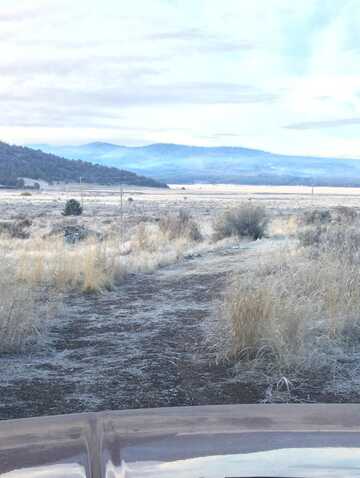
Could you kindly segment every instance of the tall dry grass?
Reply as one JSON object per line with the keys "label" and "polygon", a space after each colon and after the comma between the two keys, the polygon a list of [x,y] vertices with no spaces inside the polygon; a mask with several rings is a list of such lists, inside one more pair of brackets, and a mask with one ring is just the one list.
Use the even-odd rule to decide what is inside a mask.
{"label": "tall dry grass", "polygon": [[[103,239],[94,237],[71,244],[67,243],[61,234],[56,235],[34,236],[26,240],[15,239],[6,237],[0,238],[0,246],[4,255],[13,268],[12,275],[21,283],[36,287],[41,286],[50,287],[59,291],[77,290],[83,292],[92,292],[101,290],[111,286],[117,278],[122,278],[132,272],[147,272],[159,266],[172,263],[182,257],[185,251],[193,247],[200,240],[200,233],[196,224],[192,219],[183,220],[184,215],[179,215],[178,224],[176,216],[171,216],[159,224],[142,222],[129,231],[124,241],[118,235],[111,235]],[[195,227],[198,233],[191,234]]]}
{"label": "tall dry grass", "polygon": [[344,366],[360,355],[360,234],[354,229],[330,225],[320,241],[309,247],[288,250],[282,257],[270,257],[268,261],[232,280],[209,328],[210,341],[213,345],[217,360],[229,360],[236,364],[238,372],[246,375],[257,381],[277,380],[284,376],[292,380],[305,380],[314,374],[325,382],[330,380],[335,370],[348,374],[349,369]]}
{"label": "tall dry grass", "polygon": [[113,267],[112,260],[108,243],[92,240],[76,245],[68,245],[60,238],[48,238],[46,239],[32,239],[21,244],[21,246],[11,251],[14,264],[15,274],[19,282],[32,286],[50,287],[61,292],[72,290],[77,290],[83,292],[93,292],[110,287],[113,279]]}
{"label": "tall dry grass", "polygon": [[5,258],[1,256],[0,293],[0,353],[10,353],[24,351],[30,346],[41,341],[48,314],[52,305],[48,292],[35,288],[31,285],[19,282],[13,274],[13,265]]}
{"label": "tall dry grass", "polygon": [[43,320],[44,314],[35,312],[48,301],[48,293],[60,300],[62,294],[71,291],[83,293],[97,292],[111,287],[117,282],[123,280],[131,273],[150,272],[159,267],[173,263],[182,258],[186,252],[199,245],[200,233],[196,224],[190,216],[181,215],[169,218],[161,224],[151,223],[141,223],[129,230],[125,240],[117,235],[111,235],[105,238],[94,237],[71,244],[65,242],[60,226],[58,235],[34,234],[28,238],[22,239],[15,238],[6,233],[0,236],[0,352],[22,350],[41,336],[47,322]]}
{"label": "tall dry grass", "polygon": [[198,224],[186,210],[182,209],[176,214],[173,213],[165,215],[160,219],[159,224],[160,231],[165,235],[171,240],[182,238],[186,238],[193,242],[200,242],[203,238]]}

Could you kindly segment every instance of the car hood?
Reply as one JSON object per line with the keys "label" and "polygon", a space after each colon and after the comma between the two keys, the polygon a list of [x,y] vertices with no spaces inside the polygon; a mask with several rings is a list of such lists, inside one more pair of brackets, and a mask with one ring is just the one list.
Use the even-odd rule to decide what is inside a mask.
{"label": "car hood", "polygon": [[0,422],[0,476],[7,478],[94,478],[157,477],[161,478],[288,477],[360,477],[360,405],[324,405],[242,405],[168,408],[95,413],[6,421]]}

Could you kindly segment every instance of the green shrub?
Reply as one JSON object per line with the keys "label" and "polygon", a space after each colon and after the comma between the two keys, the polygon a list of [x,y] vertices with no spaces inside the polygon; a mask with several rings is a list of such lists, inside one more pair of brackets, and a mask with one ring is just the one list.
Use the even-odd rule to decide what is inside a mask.
{"label": "green shrub", "polygon": [[83,210],[79,202],[80,201],[78,201],[74,199],[71,199],[66,202],[64,210],[62,213],[65,216],[78,216],[82,214]]}

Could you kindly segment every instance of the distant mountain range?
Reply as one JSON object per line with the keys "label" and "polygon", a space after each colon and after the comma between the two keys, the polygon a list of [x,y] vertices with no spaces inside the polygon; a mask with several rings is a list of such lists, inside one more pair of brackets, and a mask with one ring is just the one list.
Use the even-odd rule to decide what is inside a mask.
{"label": "distant mountain range", "polygon": [[43,180],[49,182],[78,182],[81,176],[83,182],[107,185],[123,184],[154,187],[167,187],[167,185],[153,179],[137,175],[136,173],[113,167],[109,167],[80,160],[73,160],[67,159],[27,147],[16,146],[0,142],[0,185],[11,187],[21,187],[22,183],[21,178],[30,178],[34,180]]}
{"label": "distant mountain range", "polygon": [[293,184],[347,186],[360,186],[360,160],[281,155],[259,150],[236,147],[200,147],[172,144],[154,144],[138,147],[130,147],[98,142],[77,146],[53,146],[44,144],[31,146],[46,152],[55,154],[68,158],[85,160],[93,163],[125,169],[141,175],[148,175],[166,183],[188,183],[199,182],[253,184],[270,184],[289,185]]}

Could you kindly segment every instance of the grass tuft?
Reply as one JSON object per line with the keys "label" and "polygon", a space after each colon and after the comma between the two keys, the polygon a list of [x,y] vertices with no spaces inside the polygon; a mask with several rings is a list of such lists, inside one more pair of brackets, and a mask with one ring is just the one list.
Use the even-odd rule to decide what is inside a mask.
{"label": "grass tuft", "polygon": [[331,380],[334,365],[339,370],[344,368],[342,364],[360,351],[360,235],[353,228],[341,229],[333,226],[324,232],[320,243],[310,245],[308,249],[292,249],[282,256],[282,260],[269,258],[266,264],[258,263],[256,268],[233,278],[209,327],[208,332],[218,360],[231,360],[242,374],[251,372],[261,381],[278,380],[282,375],[295,382],[316,375],[324,382]]}

